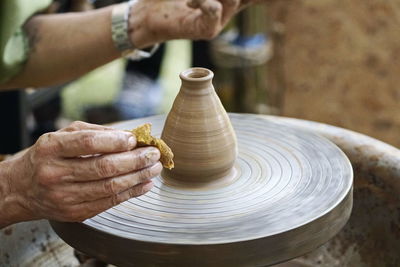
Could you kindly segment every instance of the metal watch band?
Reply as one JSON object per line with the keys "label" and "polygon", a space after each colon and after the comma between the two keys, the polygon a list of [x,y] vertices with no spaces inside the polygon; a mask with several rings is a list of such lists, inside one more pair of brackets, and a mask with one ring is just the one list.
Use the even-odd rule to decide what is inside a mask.
{"label": "metal watch band", "polygon": [[120,51],[123,56],[131,60],[137,61],[142,59],[151,57],[159,47],[159,44],[155,44],[149,51],[141,50],[135,48],[130,39],[128,32],[129,21],[129,17],[131,13],[131,9],[133,5],[137,0],[130,0],[129,2],[117,5],[113,8],[112,13],[112,24],[111,29],[112,35],[112,39],[116,48]]}
{"label": "metal watch band", "polygon": [[113,8],[112,13],[112,27],[111,25],[112,38],[115,46],[119,51],[124,52],[127,50],[135,49],[129,38],[128,31],[128,20],[131,7],[134,1],[128,1],[130,2],[117,5]]}

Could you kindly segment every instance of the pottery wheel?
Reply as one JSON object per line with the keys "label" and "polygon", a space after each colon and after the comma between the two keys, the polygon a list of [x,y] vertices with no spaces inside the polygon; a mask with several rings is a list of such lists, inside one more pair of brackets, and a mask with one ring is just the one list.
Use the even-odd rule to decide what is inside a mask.
{"label": "pottery wheel", "polygon": [[[67,243],[83,252],[118,266],[263,266],[280,262],[299,256],[318,247],[335,235],[344,225],[350,216],[352,204],[352,187],[353,177],[350,162],[342,152],[331,142],[315,134],[299,130],[257,115],[230,114],[232,124],[237,134],[239,153],[232,179],[220,183],[192,187],[163,180],[161,177],[154,178],[154,188],[145,195],[125,202],[81,223],[67,223],[51,222],[54,229]],[[146,122],[153,123],[153,135],[160,136],[166,116],[155,116],[147,118],[125,122],[115,125],[116,129],[131,129]]]}

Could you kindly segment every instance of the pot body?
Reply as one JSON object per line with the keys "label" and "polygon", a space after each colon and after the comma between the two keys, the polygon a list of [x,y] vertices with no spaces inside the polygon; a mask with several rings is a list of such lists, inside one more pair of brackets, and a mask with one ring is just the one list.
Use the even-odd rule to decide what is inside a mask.
{"label": "pot body", "polygon": [[169,170],[164,170],[163,177],[171,178],[183,181],[194,182],[204,182],[217,180],[227,176],[232,170],[237,154],[237,143],[235,134],[229,118],[216,93],[212,83],[213,73],[209,70],[202,68],[191,68],[181,73],[182,86],[167,117],[161,137],[171,148],[174,154],[175,169]]}

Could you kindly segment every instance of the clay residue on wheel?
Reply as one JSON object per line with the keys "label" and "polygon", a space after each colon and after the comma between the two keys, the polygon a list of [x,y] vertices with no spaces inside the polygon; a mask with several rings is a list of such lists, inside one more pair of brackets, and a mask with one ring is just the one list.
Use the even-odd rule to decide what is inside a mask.
{"label": "clay residue on wheel", "polygon": [[150,123],[146,123],[130,131],[130,132],[136,136],[137,141],[137,145],[138,147],[149,146],[153,146],[157,147],[160,151],[161,154],[160,161],[163,165],[165,168],[170,169],[174,168],[173,156],[174,156],[172,151],[164,141],[158,138],[153,137],[151,134],[151,125]]}

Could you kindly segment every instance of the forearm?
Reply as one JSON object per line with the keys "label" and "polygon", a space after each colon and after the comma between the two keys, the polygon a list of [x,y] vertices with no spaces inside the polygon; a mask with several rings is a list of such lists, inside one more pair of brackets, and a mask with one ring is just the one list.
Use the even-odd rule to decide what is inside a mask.
{"label": "forearm", "polygon": [[[23,71],[6,84],[0,85],[0,89],[9,88],[39,87],[64,82],[78,77],[83,74],[120,56],[120,52],[114,47],[111,35],[111,15],[113,6],[89,12],[36,16],[28,21],[25,28],[30,37],[31,51],[27,62]],[[134,2],[128,21],[128,33],[130,40],[136,48],[143,48],[161,42],[173,39],[210,39],[215,37],[237,11],[240,6],[240,0],[223,1],[217,0],[142,0]]]}
{"label": "forearm", "polygon": [[11,160],[7,160],[9,161],[0,162],[0,229],[17,222],[24,221],[31,219],[25,214],[27,214],[21,204],[21,200],[19,196],[14,191],[11,184],[12,175],[15,171],[15,169],[13,173],[11,165],[12,165]]}
{"label": "forearm", "polygon": [[0,88],[22,88],[30,86],[35,86],[35,87],[55,84],[74,79],[95,68],[111,61],[119,57],[120,53],[115,49],[111,37],[111,7],[97,10],[79,13],[72,13],[52,15],[43,15],[35,16],[26,23],[25,29],[29,38],[30,46],[30,52],[28,60],[23,70],[15,77],[7,83],[0,86]]}

